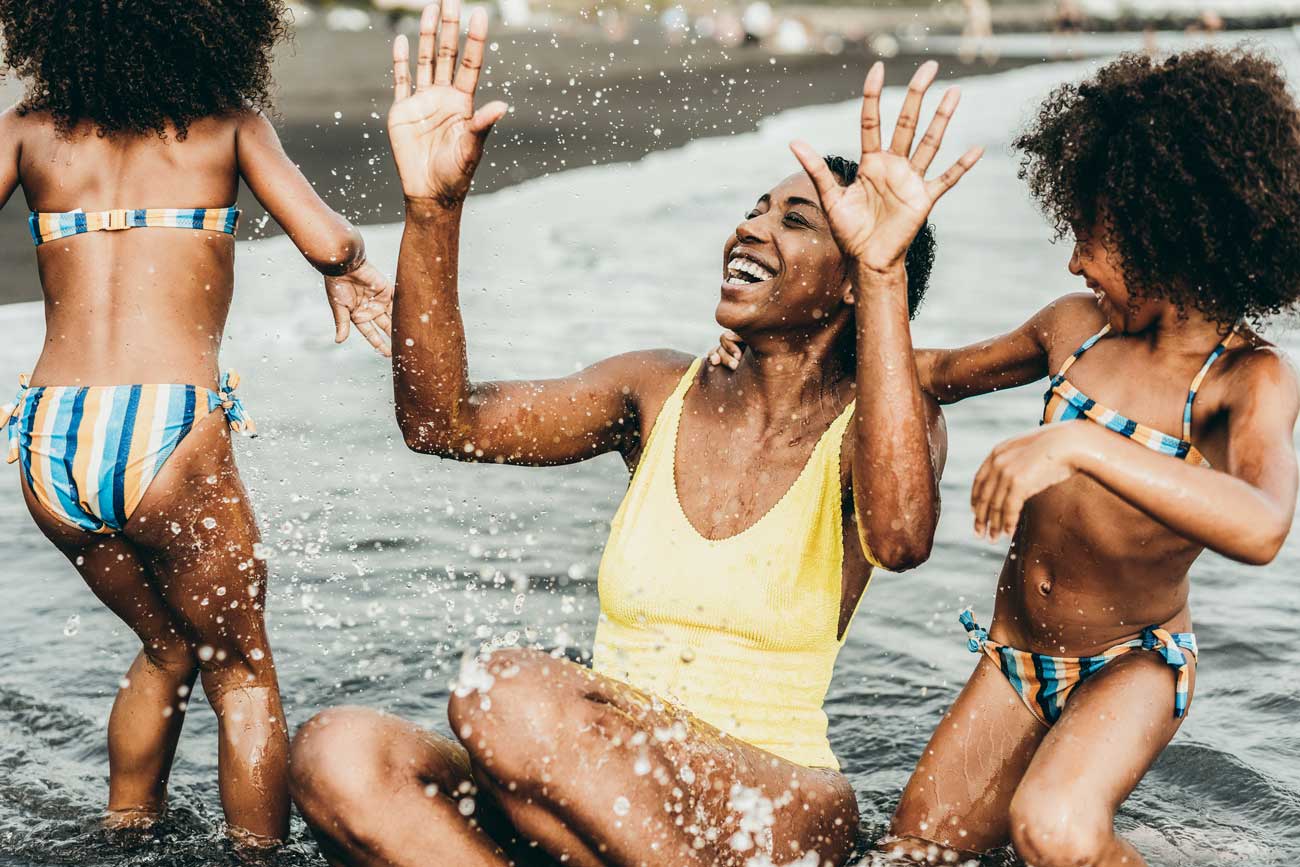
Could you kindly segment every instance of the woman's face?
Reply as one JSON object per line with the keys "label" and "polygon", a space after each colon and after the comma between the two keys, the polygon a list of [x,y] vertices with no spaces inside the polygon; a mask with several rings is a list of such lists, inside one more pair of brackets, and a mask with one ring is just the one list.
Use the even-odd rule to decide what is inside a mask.
{"label": "woman's face", "polygon": [[1099,308],[1114,333],[1138,333],[1148,328],[1160,313],[1160,302],[1147,299],[1134,298],[1127,286],[1123,272],[1121,255],[1107,239],[1102,229],[1087,231],[1076,231],[1076,243],[1068,266],[1071,273],[1084,278],[1088,288],[1097,298]]}
{"label": "woman's face", "polygon": [[812,183],[802,171],[783,180],[761,198],[724,244],[723,280],[716,318],[719,324],[744,336],[784,330],[805,330],[829,323],[847,308],[849,289],[842,257],[829,229]]}

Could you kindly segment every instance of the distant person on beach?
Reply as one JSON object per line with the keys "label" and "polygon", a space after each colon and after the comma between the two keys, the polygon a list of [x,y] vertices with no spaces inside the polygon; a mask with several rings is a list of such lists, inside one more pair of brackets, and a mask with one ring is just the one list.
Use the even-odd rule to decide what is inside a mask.
{"label": "distant person on beach", "polygon": [[1141,865],[1146,862],[1113,828],[1114,814],[1176,733],[1191,707],[1199,656],[1189,605],[1189,569],[1205,548],[1246,565],[1271,562],[1290,532],[1296,504],[1297,465],[1293,442],[1300,390],[1291,362],[1255,329],[1271,315],[1293,309],[1300,295],[1300,115],[1282,73],[1271,60],[1252,52],[1202,49],[1162,59],[1127,54],[1079,84],[1062,85],[1014,143],[1023,154],[1022,174],[1060,236],[1075,240],[1069,267],[1091,291],[1060,298],[1009,334],[957,350],[917,352],[923,388],[944,404],[1049,378],[1040,428],[998,445],[979,469],[971,495],[977,534],[1012,538],[987,631],[969,610],[961,615],[977,667],[925,749],[894,817],[888,849],[928,863],[945,863],[1010,843],[1034,867]]}
{"label": "distant person on beach", "polygon": [[165,810],[168,778],[191,689],[198,677],[219,721],[219,791],[231,835],[242,848],[283,841],[288,832],[287,733],[263,616],[267,572],[256,550],[258,529],[233,458],[230,431],[254,432],[232,373],[218,374],[218,356],[232,293],[236,195],[241,177],[324,279],[340,342],[353,324],[386,355],[392,285],[367,262],[360,233],[324,205],[284,152],[263,110],[270,102],[272,48],[287,32],[286,8],[280,0],[219,4],[142,0],[134,2],[0,0],[6,63],[28,85],[24,100],[0,116],[0,203],[23,188],[46,304],[44,349],[6,418],[10,462],[19,462],[21,490],[36,525],[76,567],[93,593],[134,631],[143,645],[119,687],[108,724],[109,828],[150,826]]}
{"label": "distant person on beach", "polygon": [[925,63],[914,76],[889,148],[881,148],[879,108],[885,70],[877,63],[864,81],[861,164],[820,156],[803,142],[793,145],[803,169],[764,193],[724,241],[717,318],[747,337],[752,348],[736,374],[717,372],[685,353],[658,349],[616,356],[566,378],[540,381],[472,382],[458,297],[459,222],[486,137],[507,106],[473,104],[488,31],[485,16],[474,13],[458,69],[459,4],[451,0],[422,19],[415,92],[411,92],[406,41],[394,45],[395,101],[389,115],[390,140],[407,200],[394,321],[396,415],[409,448],[449,459],[549,467],[619,453],[634,473],[612,527],[598,577],[601,610],[591,670],[539,650],[497,650],[467,664],[449,702],[450,740],[398,718],[360,708],[327,710],[302,727],[295,739],[291,766],[294,797],[332,864],[484,866],[514,864],[643,865],[844,864],[858,834],[857,800],[829,744],[824,704],[834,662],[875,567],[903,570],[925,561],[932,546],[946,438],[936,401],[921,394],[908,324],[927,283],[933,249],[927,218],[933,206],[979,158],[978,149],[930,181],[925,177],[960,95],[949,90],[920,142],[914,142],[922,101],[938,65]]}
{"label": "distant person on beach", "polygon": [[988,0],[962,0],[966,18],[959,45],[958,54],[963,63],[969,64],[979,59],[989,64],[996,63],[998,56],[998,52],[994,37],[991,9]]}

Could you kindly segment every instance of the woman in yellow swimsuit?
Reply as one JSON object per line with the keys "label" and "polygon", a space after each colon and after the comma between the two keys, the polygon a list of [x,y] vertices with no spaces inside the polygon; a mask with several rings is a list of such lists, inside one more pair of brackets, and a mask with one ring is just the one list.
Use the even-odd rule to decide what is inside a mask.
{"label": "woman in yellow swimsuit", "polygon": [[405,41],[395,45],[396,100],[389,116],[390,138],[408,201],[394,316],[397,416],[410,448],[448,458],[538,466],[566,464],[617,451],[634,472],[599,569],[600,619],[592,670],[534,650],[501,651],[484,658],[450,699],[452,742],[393,717],[357,708],[326,711],[300,730],[291,757],[291,790],[330,859],[337,864],[447,864],[700,865],[845,862],[857,833],[856,799],[829,746],[823,704],[835,658],[875,565],[901,571],[927,559],[935,527],[945,436],[937,403],[922,394],[912,356],[908,322],[929,270],[928,212],[980,155],[974,150],[939,178],[924,180],[959,96],[950,91],[915,152],[912,147],[922,99],[937,70],[931,63],[917,71],[889,149],[882,149],[878,113],[884,68],[874,66],[864,85],[861,168],[794,145],[804,169],[768,190],[724,242],[718,320],[748,337],[752,350],[735,374],[717,373],[681,352],[626,353],[559,381],[471,382],[457,294],[459,222],[487,132],[506,110],[500,102],[474,109],[473,97],[484,52],[486,19],[477,12],[457,70],[458,4],[442,7],[440,36],[433,8],[422,19],[417,87],[411,94]]}

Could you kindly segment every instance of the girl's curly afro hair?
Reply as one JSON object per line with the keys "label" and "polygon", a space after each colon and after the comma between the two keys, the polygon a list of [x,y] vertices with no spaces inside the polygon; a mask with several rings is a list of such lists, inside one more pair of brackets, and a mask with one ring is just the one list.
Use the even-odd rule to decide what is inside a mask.
{"label": "girl's curly afro hair", "polygon": [[82,121],[92,121],[100,134],[132,133],[166,135],[169,121],[182,139],[193,120],[246,108],[270,109],[272,48],[289,33],[285,0],[10,0],[0,0],[0,16],[6,65],[29,84],[19,113],[48,112],[65,134]]}
{"label": "girl's curly afro hair", "polygon": [[1023,152],[1020,173],[1062,239],[1076,233],[1099,232],[1121,263],[1130,294],[1169,299],[1181,309],[1195,308],[1216,322],[1259,321],[1290,306],[1300,294],[1300,115],[1277,64],[1253,51],[1203,48],[1159,60],[1133,53],[1110,63],[1085,82],[1057,87],[1013,145]]}

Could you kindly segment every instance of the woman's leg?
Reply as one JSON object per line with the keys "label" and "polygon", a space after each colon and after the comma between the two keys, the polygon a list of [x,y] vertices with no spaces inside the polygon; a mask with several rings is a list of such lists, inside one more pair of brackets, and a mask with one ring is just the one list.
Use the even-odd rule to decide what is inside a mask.
{"label": "woman's leg", "polygon": [[492,789],[515,828],[563,863],[594,867],[606,865],[740,865],[763,855],[778,865],[801,860],[842,864],[853,848],[859,818],[854,793],[842,774],[802,767],[734,739],[632,687],[537,651],[506,651],[493,654],[483,666],[474,689],[458,689],[449,702],[452,729],[468,751],[475,777]]}
{"label": "woman's leg", "polygon": [[107,824],[114,827],[137,826],[151,823],[165,807],[167,782],[185,714],[186,698],[198,672],[198,664],[184,627],[173,619],[135,547],[119,535],[102,536],[85,533],[54,518],[34,499],[24,482],[23,489],[31,514],[42,531],[76,567],[94,594],[141,638],[142,648],[126,674],[113,705],[108,727],[110,778]]}
{"label": "woman's leg", "polygon": [[237,473],[223,416],[213,412],[196,425],[157,475],[125,528],[125,534],[142,552],[157,586],[174,618],[183,623],[196,648],[204,691],[219,720],[218,774],[222,805],[233,837],[254,845],[283,840],[288,833],[287,734],[263,614],[266,592],[266,563],[253,555],[259,534],[245,491]]}
{"label": "woman's leg", "polygon": [[460,867],[504,867],[508,864],[550,864],[549,859],[528,856],[526,848],[512,858],[511,831],[487,792],[481,791],[472,778],[468,757],[460,745],[393,716],[363,708],[349,707],[326,710],[305,724],[295,736],[291,752],[291,788],[294,800],[332,865],[412,865],[445,864]]}
{"label": "woman's leg", "polygon": [[1116,864],[1137,867],[1146,864],[1133,848],[1114,834],[1113,815],[1175,734],[1183,720],[1174,717],[1175,672],[1155,653],[1133,652],[1115,660],[1073,692],[1061,716],[1036,753],[1010,805],[1011,833],[1018,854],[1036,867],[1111,867]]}
{"label": "woman's leg", "polygon": [[1010,842],[1010,805],[1019,784],[1048,729],[1031,713],[997,666],[982,653],[973,674],[935,731],[905,789],[891,824],[890,837],[881,848],[921,862],[942,863],[948,849],[964,854],[980,854]]}

